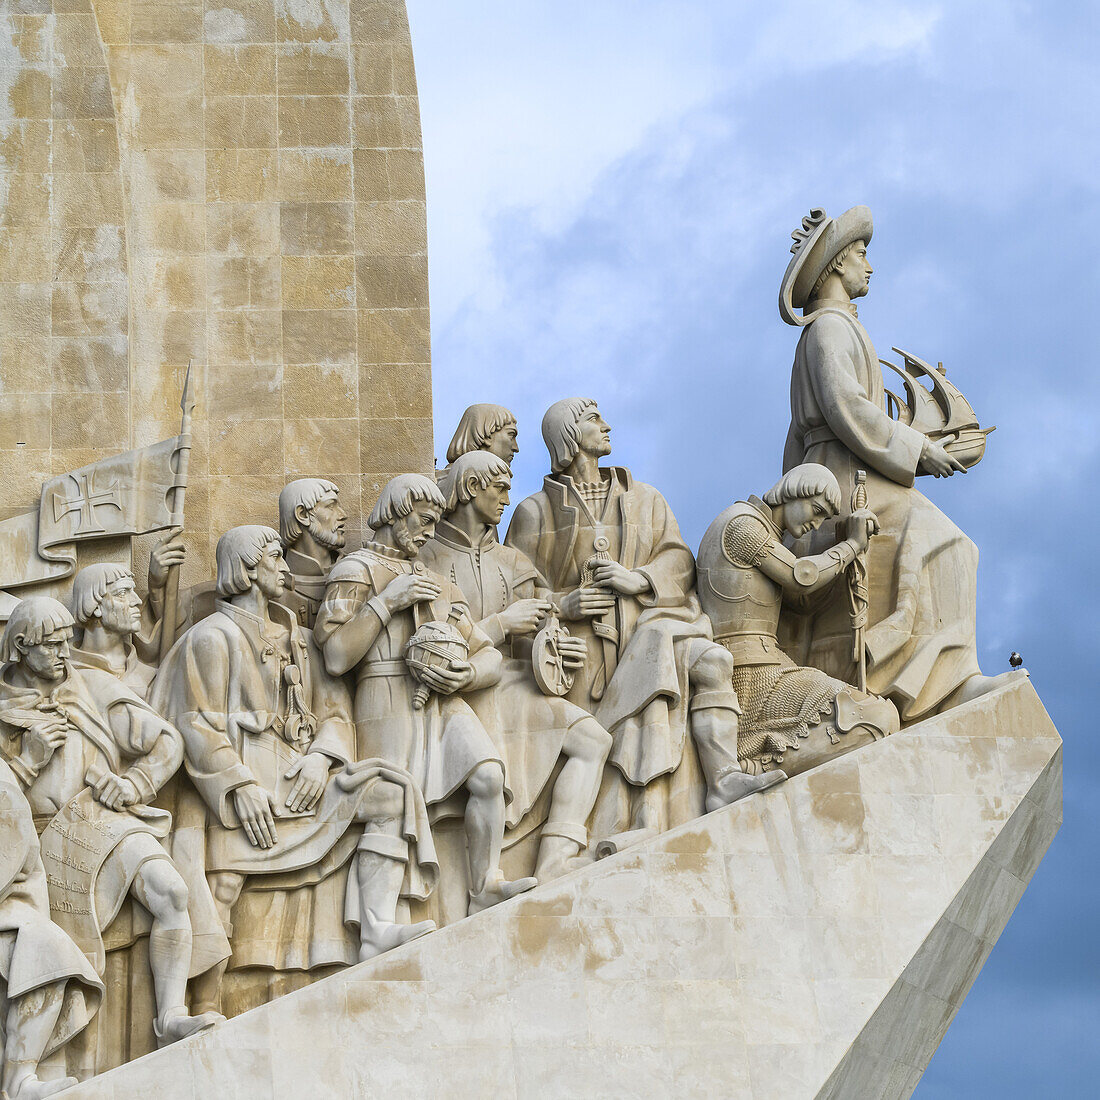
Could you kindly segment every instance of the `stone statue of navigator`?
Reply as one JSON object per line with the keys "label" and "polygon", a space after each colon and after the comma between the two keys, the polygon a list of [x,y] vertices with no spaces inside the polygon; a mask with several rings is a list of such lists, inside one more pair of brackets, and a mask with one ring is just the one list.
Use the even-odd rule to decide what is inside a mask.
{"label": "stone statue of navigator", "polygon": [[[856,313],[855,300],[867,294],[872,270],[866,255],[873,223],[868,207],[858,206],[834,219],[814,210],[798,231],[780,293],[780,313],[788,324],[802,327],[792,370],[790,427],[784,453],[784,471],[808,461],[826,466],[837,477],[845,507],[850,500],[858,469],[867,471],[867,505],[878,518],[880,532],[869,548],[870,607],[866,643],[869,691],[895,701],[904,721],[911,722],[981,695],[1014,674],[983,677],[977,661],[975,636],[977,548],[955,524],[913,486],[916,475],[950,476],[966,467],[945,445],[889,415],[877,354]],[[834,598],[814,616],[808,644],[798,659],[851,682],[851,635],[845,601]],[[799,551],[816,553],[837,540],[829,523]]]}

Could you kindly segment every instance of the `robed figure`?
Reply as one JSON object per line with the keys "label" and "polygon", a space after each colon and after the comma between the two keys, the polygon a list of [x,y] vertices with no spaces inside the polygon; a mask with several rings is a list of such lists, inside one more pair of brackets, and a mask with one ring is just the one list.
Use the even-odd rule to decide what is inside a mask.
{"label": "robed figure", "polygon": [[98,1010],[104,986],[84,955],[60,927],[51,920],[47,882],[32,814],[23,792],[7,763],[0,757],[0,979],[0,1032],[4,1034],[2,1089],[11,1100],[39,1100],[76,1083],[72,1076],[46,1082],[37,1077],[39,1062],[83,1030]]}
{"label": "robed figure", "polygon": [[[593,399],[571,398],[558,402],[546,412],[542,428],[553,466],[540,491],[517,505],[505,543],[523,553],[544,577],[570,631],[586,642],[589,658],[566,697],[591,712],[615,740],[609,760],[627,788],[601,794],[596,816],[601,830],[663,829],[690,819],[784,778],[780,771],[766,776],[746,776],[737,760],[737,700],[731,685],[733,663],[728,653],[712,641],[710,625],[694,592],[695,562],[666,501],[654,487],[636,480],[624,466],[600,467],[598,459],[611,453],[610,429]],[[685,753],[689,730],[696,752]],[[614,800],[619,810],[608,813]]]}
{"label": "robed figure", "polygon": [[[784,453],[784,471],[804,463],[820,463],[836,476],[847,508],[859,469],[867,472],[867,506],[878,518],[880,530],[871,542],[866,563],[871,591],[866,634],[867,690],[895,701],[903,721],[910,722],[972,698],[1000,682],[1000,677],[982,677],[976,654],[977,547],[950,519],[913,486],[918,474],[948,476],[965,468],[942,445],[888,414],[879,360],[853,301],[866,294],[872,270],[866,259],[873,226],[870,210],[860,205],[834,220],[815,210],[794,235],[793,257],[780,290],[780,312],[787,323],[803,327],[794,358],[791,385],[791,422]],[[795,654],[800,663],[812,665],[851,683],[854,677],[852,630],[844,593],[836,594],[802,628]],[[815,554],[837,540],[834,524],[827,524],[798,551]]]}
{"label": "robed figure", "polygon": [[[398,897],[424,899],[435,883],[436,865],[423,797],[406,771],[358,751],[347,686],[328,674],[310,632],[276,599],[285,592],[288,572],[276,530],[250,524],[229,530],[217,543],[217,611],[186,631],[166,657],[154,686],[153,703],[177,723],[184,742],[188,786],[181,785],[173,851],[179,860],[207,877],[229,936],[235,967],[310,971],[367,959],[435,926],[397,924]],[[222,965],[195,984],[196,1003],[212,1008],[220,1003]],[[353,946],[344,925],[359,932]]]}

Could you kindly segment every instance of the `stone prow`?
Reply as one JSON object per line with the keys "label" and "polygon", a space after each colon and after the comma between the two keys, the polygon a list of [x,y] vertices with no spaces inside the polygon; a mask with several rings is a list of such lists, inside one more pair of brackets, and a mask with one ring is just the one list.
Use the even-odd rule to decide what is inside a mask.
{"label": "stone prow", "polygon": [[118,1068],[67,1093],[74,1100],[237,1098],[251,1100],[298,1097],[324,1082],[327,1096],[695,1096],[778,1097],[909,1096],[1061,824],[1061,741],[1029,681],[1019,682],[590,867],[242,1015],[209,1032]]}

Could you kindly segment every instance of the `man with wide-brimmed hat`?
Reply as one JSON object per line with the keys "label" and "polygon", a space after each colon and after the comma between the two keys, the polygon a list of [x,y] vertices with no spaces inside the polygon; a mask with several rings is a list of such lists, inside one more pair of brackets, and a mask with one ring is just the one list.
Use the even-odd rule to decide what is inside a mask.
{"label": "man with wide-brimmed hat", "polygon": [[[940,444],[887,414],[883,381],[876,352],[857,315],[854,300],[867,294],[871,269],[866,256],[873,229],[870,209],[858,205],[835,219],[814,209],[794,234],[793,256],[782,282],[779,305],[783,321],[803,329],[795,354],[791,387],[792,418],[784,455],[784,471],[806,462],[822,463],[839,479],[844,505],[850,503],[858,469],[867,470],[867,506],[877,515],[881,529],[869,547],[870,606],[866,642],[869,691],[893,699],[904,721],[912,721],[975,697],[997,685],[1004,678],[981,676],[975,652],[977,548],[952,521],[913,487],[916,475],[949,476],[965,467]],[[816,613],[800,659],[850,682],[853,674],[852,639],[847,603],[842,593]],[[807,538],[803,552],[816,552],[836,539],[831,524]]]}

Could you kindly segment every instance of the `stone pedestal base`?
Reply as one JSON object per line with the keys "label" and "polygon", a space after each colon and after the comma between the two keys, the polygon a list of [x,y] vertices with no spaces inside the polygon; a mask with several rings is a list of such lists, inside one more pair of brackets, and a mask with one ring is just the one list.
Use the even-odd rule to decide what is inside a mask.
{"label": "stone pedestal base", "polygon": [[1027,679],[1015,685],[903,732],[524,896],[236,1018],[206,1034],[122,1067],[65,1094],[73,1100],[200,1100],[292,1100],[321,1091],[326,1097],[715,1097],[787,1100],[803,1097],[908,1097],[1059,827],[1061,816],[1061,740]]}

